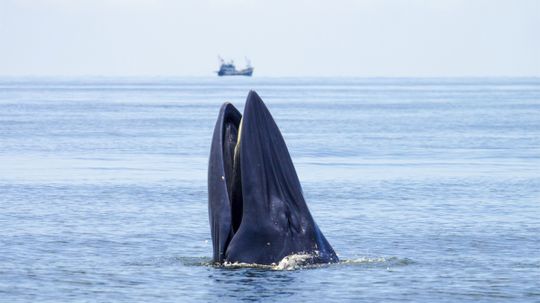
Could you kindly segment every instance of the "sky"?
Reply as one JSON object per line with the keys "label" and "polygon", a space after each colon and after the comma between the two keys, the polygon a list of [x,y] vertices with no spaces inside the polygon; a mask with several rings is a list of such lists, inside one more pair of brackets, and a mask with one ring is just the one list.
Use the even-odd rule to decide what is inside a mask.
{"label": "sky", "polygon": [[254,76],[425,77],[540,76],[540,0],[271,0],[8,0],[0,0],[0,76],[212,76],[219,66],[218,55],[234,61],[241,69],[247,56],[255,68]]}

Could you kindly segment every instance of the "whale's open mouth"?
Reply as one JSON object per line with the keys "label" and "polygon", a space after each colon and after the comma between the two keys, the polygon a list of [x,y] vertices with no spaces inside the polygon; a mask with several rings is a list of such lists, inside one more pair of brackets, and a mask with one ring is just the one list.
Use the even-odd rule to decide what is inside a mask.
{"label": "whale's open mouth", "polygon": [[326,262],[337,261],[337,257],[313,220],[304,199],[301,186],[287,148],[280,131],[267,108],[257,94],[252,91],[248,95],[243,116],[232,104],[227,103],[222,106],[214,132],[211,150],[208,175],[209,211],[215,262],[236,262],[270,264],[278,262],[288,255],[301,253],[317,255],[315,262]]}
{"label": "whale's open mouth", "polygon": [[[223,150],[224,176],[228,193],[229,201],[231,208],[231,223],[232,231],[234,234],[238,230],[242,220],[242,212],[243,208],[241,179],[240,158],[240,148],[242,119],[236,119],[236,114],[235,117],[231,117],[225,124],[223,136]],[[235,110],[236,110],[231,104],[230,106]]]}

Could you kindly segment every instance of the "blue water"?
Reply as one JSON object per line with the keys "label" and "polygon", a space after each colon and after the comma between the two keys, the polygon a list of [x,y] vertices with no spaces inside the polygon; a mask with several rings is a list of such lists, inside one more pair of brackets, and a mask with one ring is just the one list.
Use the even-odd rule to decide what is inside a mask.
{"label": "blue water", "polygon": [[[0,302],[131,302],[246,301],[405,302],[540,302],[540,79],[362,79],[340,78],[285,79],[241,78],[76,78],[1,78],[0,83]],[[241,109],[249,88],[257,90],[267,104],[282,131],[298,171],[311,212],[343,262],[338,264],[284,271],[263,268],[221,268],[210,265],[211,249],[207,210],[206,169],[212,131],[221,102],[231,101]]]}

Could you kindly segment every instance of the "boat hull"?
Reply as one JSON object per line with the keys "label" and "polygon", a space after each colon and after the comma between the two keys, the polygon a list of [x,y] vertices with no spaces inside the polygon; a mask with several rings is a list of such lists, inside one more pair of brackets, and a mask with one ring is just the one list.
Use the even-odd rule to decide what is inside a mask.
{"label": "boat hull", "polygon": [[218,73],[218,76],[252,76],[253,72],[253,68],[249,68],[238,71],[227,71],[229,70],[221,71],[221,69]]}

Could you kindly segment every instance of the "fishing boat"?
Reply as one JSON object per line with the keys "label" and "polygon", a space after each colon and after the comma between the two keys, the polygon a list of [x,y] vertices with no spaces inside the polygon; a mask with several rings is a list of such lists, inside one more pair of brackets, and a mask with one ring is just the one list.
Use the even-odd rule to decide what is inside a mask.
{"label": "fishing boat", "polygon": [[215,72],[220,76],[252,76],[253,70],[255,69],[251,66],[250,61],[246,59],[247,63],[246,68],[239,70],[237,70],[235,65],[233,61],[226,62],[223,58],[219,57],[220,63],[220,67],[219,71]]}

